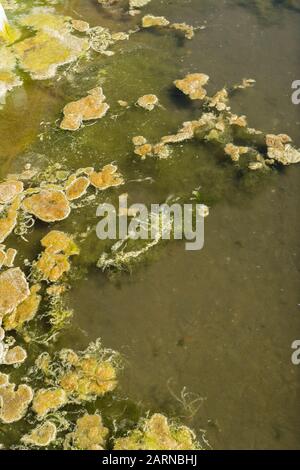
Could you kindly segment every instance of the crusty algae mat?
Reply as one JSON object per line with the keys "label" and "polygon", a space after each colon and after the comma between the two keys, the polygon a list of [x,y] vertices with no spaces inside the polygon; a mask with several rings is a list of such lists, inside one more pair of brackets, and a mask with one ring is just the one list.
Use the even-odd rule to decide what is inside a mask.
{"label": "crusty algae mat", "polygon": [[[122,271],[130,271],[137,262],[141,262],[163,242],[158,238],[150,242],[126,240],[122,243],[99,242],[95,234],[95,225],[90,223],[100,202],[115,202],[118,196],[129,194],[133,184],[135,194],[139,195],[139,187],[153,184],[153,174],[161,171],[162,185],[156,188],[163,198],[165,180],[171,190],[175,173],[169,166],[188,145],[196,146],[217,156],[220,166],[217,171],[218,187],[212,188],[210,182],[202,189],[192,183],[175,185],[172,194],[174,201],[202,203],[204,217],[208,216],[214,205],[226,193],[228,174],[244,180],[235,191],[245,188],[253,190],[287,166],[300,163],[300,151],[286,133],[273,134],[249,126],[246,114],[235,114],[231,108],[231,98],[255,91],[255,77],[240,77],[240,81],[208,92],[211,78],[200,66],[171,80],[167,86],[182,104],[186,118],[181,124],[170,116],[172,133],[164,123],[157,123],[157,113],[167,111],[156,88],[146,78],[140,94],[125,80],[112,90],[109,82],[124,64],[123,44],[133,44],[131,52],[142,48],[137,38],[145,33],[184,44],[199,34],[205,34],[205,25],[192,25],[155,14],[155,1],[145,0],[100,0],[96,6],[103,15],[103,24],[90,25],[89,19],[76,14],[76,3],[72,4],[74,16],[64,15],[60,1],[31,1],[19,3],[7,0],[4,4],[14,32],[12,42],[0,42],[0,124],[10,100],[27,88],[32,99],[43,82],[50,92],[57,89],[59,106],[55,122],[47,120],[48,112],[36,104],[42,131],[34,138],[26,134],[14,156],[16,162],[4,161],[3,179],[0,185],[0,442],[3,448],[22,449],[30,448],[99,450],[106,449],[204,449],[209,443],[175,419],[169,419],[162,414],[150,412],[118,394],[118,381],[123,365],[122,356],[102,346],[100,338],[81,351],[58,347],[65,329],[71,326],[73,311],[68,306],[68,292],[91,264],[113,276]],[[124,151],[130,164],[129,168],[119,164],[117,143],[109,125],[123,126],[127,119],[136,123],[136,128],[122,135]],[[104,144],[116,145],[116,152],[108,159],[93,158],[100,149],[93,147],[93,135],[99,131]],[[91,153],[91,158],[80,165],[82,151]],[[132,73],[140,66],[128,54]],[[273,2],[254,2],[257,9],[268,5],[272,8]],[[285,6],[297,9],[299,5],[294,0]],[[121,30],[117,28],[121,17],[125,19]]]}

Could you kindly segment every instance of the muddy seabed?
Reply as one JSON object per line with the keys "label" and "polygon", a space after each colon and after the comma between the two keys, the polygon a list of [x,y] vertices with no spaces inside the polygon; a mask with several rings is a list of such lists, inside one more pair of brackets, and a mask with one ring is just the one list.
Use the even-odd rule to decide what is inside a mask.
{"label": "muddy seabed", "polygon": [[[0,439],[1,448],[138,449],[285,449],[300,448],[300,369],[291,363],[291,343],[299,337],[299,247],[300,107],[291,103],[291,83],[299,77],[300,1],[239,0],[105,1],[87,0],[14,2],[2,1],[14,33],[11,44],[0,42]],[[95,235],[97,205],[102,202],[116,203],[122,193],[128,193],[130,203],[162,203],[168,200],[202,203],[210,210],[205,222],[205,246],[201,252],[186,252],[183,242],[173,241],[149,247],[135,242],[112,252],[112,243],[100,242]]]}

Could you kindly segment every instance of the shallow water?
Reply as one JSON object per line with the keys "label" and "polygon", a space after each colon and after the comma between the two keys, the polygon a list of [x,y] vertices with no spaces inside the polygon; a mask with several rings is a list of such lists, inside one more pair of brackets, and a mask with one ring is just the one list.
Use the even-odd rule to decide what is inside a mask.
{"label": "shallow water", "polygon": [[[102,251],[92,234],[84,244],[78,265],[85,268],[85,279],[76,281],[70,294],[70,302],[75,311],[72,330],[60,337],[59,346],[81,347],[100,336],[104,345],[122,352],[127,362],[122,378],[122,394],[142,403],[146,408],[180,417],[200,435],[204,429],[212,448],[299,448],[300,436],[299,413],[300,369],[291,364],[291,344],[299,335],[300,320],[299,313],[299,166],[264,175],[251,174],[241,177],[230,163],[224,164],[212,147],[193,142],[174,148],[173,157],[168,160],[138,162],[133,156],[131,138],[135,135],[144,135],[152,141],[175,131],[182,122],[198,116],[197,106],[175,93],[171,85],[174,80],[191,72],[203,72],[210,76],[209,93],[251,77],[257,80],[256,86],[235,95],[231,101],[233,111],[248,116],[250,126],[264,131],[288,133],[299,147],[300,108],[291,104],[291,82],[299,77],[299,14],[287,9],[274,7],[267,19],[236,1],[215,0],[205,1],[193,0],[164,2],[153,0],[143,11],[200,26],[193,41],[184,41],[167,31],[143,31],[131,36],[130,41],[114,45],[115,57],[96,57],[91,61],[80,60],[77,70],[50,82],[26,82],[25,86],[9,93],[5,107],[0,112],[0,174],[4,176],[29,161],[42,167],[51,162],[59,162],[71,169],[92,165],[99,167],[115,160],[127,181],[151,177],[152,181],[127,183],[121,192],[128,191],[132,202],[164,202],[172,193],[186,198],[198,186],[204,203],[211,205],[211,215],[206,220],[204,249],[200,252],[185,252],[183,243],[173,242],[157,250],[150,261],[137,267],[133,272],[110,279],[94,266]],[[103,83],[103,88],[111,107],[108,117],[71,135],[58,130],[56,126],[64,105],[98,83]],[[122,11],[104,11],[94,1],[70,0],[60,11],[118,31],[127,30],[139,22],[138,18],[129,19]],[[74,211],[69,219],[57,226],[76,233],[84,231],[97,223],[94,206],[82,211]],[[157,94],[163,107],[147,113],[134,107],[124,111],[116,103],[120,99],[132,102],[145,93]],[[40,230],[32,236],[30,246],[18,241],[22,258],[38,253],[39,239],[45,228],[40,225]],[[185,386],[189,394],[184,404],[181,393]],[[115,198],[118,192],[109,191],[103,198]]]}

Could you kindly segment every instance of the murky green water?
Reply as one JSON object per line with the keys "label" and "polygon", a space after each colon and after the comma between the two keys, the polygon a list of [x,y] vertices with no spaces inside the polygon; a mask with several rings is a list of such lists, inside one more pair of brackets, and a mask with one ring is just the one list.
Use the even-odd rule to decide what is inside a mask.
{"label": "murky green water", "polygon": [[[144,30],[131,36],[130,40],[114,46],[115,57],[96,56],[90,61],[83,59],[65,75],[50,81],[34,82],[29,80],[8,95],[6,104],[0,112],[0,176],[21,169],[26,162],[42,168],[57,161],[70,170],[92,165],[99,168],[112,161],[116,162],[127,183],[120,191],[109,190],[91,206],[73,211],[69,219],[55,227],[79,234],[97,223],[95,209],[100,200],[113,200],[121,192],[127,191],[132,202],[164,202],[171,194],[187,198],[194,188],[200,187],[201,201],[211,206],[211,215],[206,220],[204,249],[200,252],[185,252],[183,243],[173,242],[154,251],[153,258],[133,271],[110,279],[95,266],[103,248],[92,232],[84,242],[77,265],[84,270],[84,279],[75,282],[68,298],[76,313],[71,327],[59,340],[59,346],[85,347],[91,340],[101,337],[105,345],[123,353],[127,362],[122,378],[122,394],[143,404],[145,408],[179,417],[200,435],[204,430],[212,448],[299,448],[300,436],[299,413],[300,369],[291,364],[291,344],[299,335],[299,170],[298,165],[265,174],[239,172],[230,162],[224,162],[214,147],[193,142],[175,147],[171,159],[138,161],[133,155],[131,137],[142,134],[154,143],[163,135],[174,133],[182,122],[200,116],[196,105],[174,92],[172,81],[191,72],[203,72],[212,77],[208,89],[210,95],[225,85],[230,86],[245,77],[256,78],[257,86],[233,96],[231,103],[233,112],[248,115],[249,125],[265,132],[289,134],[299,147],[300,108],[290,103],[291,82],[299,77],[299,14],[294,10],[271,5],[265,14],[250,2],[243,6],[232,0],[181,0],[165,1],[153,0],[143,11],[200,26],[193,41],[184,41],[168,31]],[[97,84],[101,84],[111,108],[108,117],[82,129],[77,133],[64,133],[57,128],[63,106]],[[60,12],[84,19],[94,26],[100,24],[116,31],[126,31],[139,23],[141,17],[129,18],[122,9],[102,10],[96,1],[70,0],[57,8]],[[145,93],[155,93],[163,106],[147,114],[136,107],[124,109],[117,104],[118,99],[134,102]],[[30,244],[11,239],[11,244],[18,245],[20,260],[36,255],[45,226],[40,225],[29,237]]]}

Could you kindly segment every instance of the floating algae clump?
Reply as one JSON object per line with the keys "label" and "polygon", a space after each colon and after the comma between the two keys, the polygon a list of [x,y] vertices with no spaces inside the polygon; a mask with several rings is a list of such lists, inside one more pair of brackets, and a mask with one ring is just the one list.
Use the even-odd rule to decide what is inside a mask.
{"label": "floating algae clump", "polygon": [[88,49],[88,41],[76,37],[68,33],[61,33],[57,31],[49,31],[38,31],[36,35],[28,38],[16,44],[13,49],[19,61],[19,64],[22,69],[28,72],[33,79],[42,80],[54,77],[59,66],[75,61],[80,55]]}
{"label": "floating algae clump", "polygon": [[23,443],[31,446],[42,447],[46,447],[50,444],[56,439],[57,429],[54,423],[50,421],[46,421],[34,429],[28,434],[24,435],[21,439]]}
{"label": "floating algae clump", "polygon": [[69,202],[62,190],[46,190],[42,190],[37,194],[35,194],[27,198],[23,202],[23,209],[27,212],[33,215],[39,219],[45,222],[53,222],[63,220],[69,216],[71,210]]}
{"label": "floating algae clump", "polygon": [[90,182],[88,178],[84,176],[75,179],[66,186],[66,195],[69,201],[75,200],[83,196],[86,192],[90,184]]}
{"label": "floating algae clump", "polygon": [[80,20],[74,20],[74,18],[71,22],[72,27],[77,31],[81,32],[85,32],[89,30],[90,27],[88,22]]}
{"label": "floating algae clump", "polygon": [[24,187],[22,182],[18,181],[6,181],[2,183],[0,183],[0,204],[5,204],[10,202],[18,195],[23,191]]}
{"label": "floating algae clump", "polygon": [[107,112],[109,108],[108,104],[104,102],[105,98],[103,91],[101,87],[98,87],[89,91],[87,96],[77,101],[72,102],[66,105],[63,110],[64,118],[60,125],[60,129],[74,131],[79,129],[83,121],[98,119],[102,118]]}
{"label": "floating algae clump", "polygon": [[237,162],[239,161],[241,155],[245,154],[249,152],[249,148],[247,147],[237,146],[233,144],[230,143],[225,146],[225,153],[231,157],[232,161]]}
{"label": "floating algae clump", "polygon": [[42,246],[45,247],[45,250],[34,264],[33,266],[39,275],[37,277],[41,280],[52,282],[56,282],[61,278],[64,273],[69,272],[70,268],[69,257],[75,255],[79,254],[79,250],[72,238],[63,232],[57,231],[50,231],[41,241]]}
{"label": "floating algae clump", "polygon": [[170,28],[174,29],[183,33],[186,38],[190,40],[193,39],[194,35],[195,35],[194,31],[194,27],[185,23],[174,23],[170,25]]}
{"label": "floating algae clump", "polygon": [[152,0],[129,0],[129,4],[130,8],[139,8],[144,6],[148,4]]}
{"label": "floating algae clump", "polygon": [[129,34],[122,32],[113,33],[108,29],[101,26],[95,26],[97,27],[90,28],[87,32],[89,39],[89,43],[92,50],[105,56],[110,56],[115,55],[113,51],[108,50],[109,47],[113,45],[118,41],[121,41],[129,39]]}
{"label": "floating algae clump", "polygon": [[18,195],[16,197],[6,211],[4,217],[0,218],[0,243],[2,243],[12,232],[16,226],[17,223],[18,211],[20,207],[21,203],[21,199]]}
{"label": "floating algae clump", "polygon": [[4,374],[0,372],[0,387],[2,387],[8,385],[9,381],[9,376],[8,374]]}
{"label": "floating algae clump", "polygon": [[20,420],[26,413],[29,405],[32,400],[33,396],[33,391],[29,386],[22,384],[15,390],[15,384],[8,383],[0,384],[0,421],[7,423],[12,423]]}
{"label": "floating algae clump", "polygon": [[100,361],[93,357],[84,357],[78,361],[74,369],[61,376],[60,381],[61,387],[65,390],[68,395],[72,395],[80,400],[88,400],[97,396],[102,396],[106,393],[114,390],[117,384],[116,375],[116,371],[113,365],[110,361]]}
{"label": "floating algae clump", "polygon": [[25,361],[27,357],[27,353],[26,352],[23,348],[19,346],[15,346],[15,347],[8,350],[5,355],[3,363],[7,365],[21,364]]}
{"label": "floating algae clump", "polygon": [[168,26],[170,23],[165,17],[161,16],[159,17],[151,15],[147,15],[143,17],[142,21],[142,25],[145,29],[146,28],[157,26],[161,26],[164,27],[164,26]]}
{"label": "floating algae clump", "polygon": [[97,414],[93,415],[86,414],[77,420],[75,430],[71,433],[67,434],[64,444],[64,449],[67,450],[73,449],[74,450],[103,450],[105,445],[107,436],[109,432],[107,428],[103,425],[101,416]]}
{"label": "floating algae clump", "polygon": [[55,14],[53,9],[49,8],[41,8],[37,7],[32,9],[29,15],[21,17],[18,23],[23,26],[29,27],[35,30],[49,31],[68,32],[69,28],[68,24],[69,18]]}
{"label": "floating algae clump", "polygon": [[4,326],[6,331],[17,330],[21,328],[23,324],[33,319],[37,312],[41,301],[41,297],[38,293],[41,287],[38,283],[30,288],[30,295],[21,303],[18,306],[14,311],[4,317]]}
{"label": "floating algae clump", "polygon": [[155,414],[149,419],[143,420],[138,428],[130,432],[127,437],[116,439],[114,447],[114,450],[195,450],[200,448],[196,441],[193,432],[188,428],[184,426],[178,426],[169,423],[166,417],[160,414]]}
{"label": "floating algae clump", "polygon": [[194,36],[194,27],[185,23],[175,23],[171,24],[169,20],[162,16],[159,16],[147,15],[143,17],[142,22],[142,27],[144,28],[159,27],[167,27],[170,29],[176,30],[177,31],[182,32],[187,39],[192,39]]}
{"label": "floating algae clump", "polygon": [[104,166],[102,170],[98,172],[93,171],[89,176],[90,181],[93,186],[98,189],[103,190],[107,189],[111,187],[121,186],[124,182],[124,181],[120,174],[119,175],[118,170],[117,166],[111,164],[107,164],[109,165]]}
{"label": "floating algae clump", "polygon": [[203,88],[207,83],[210,77],[201,73],[195,73],[193,74],[189,74],[183,79],[174,81],[175,86],[185,94],[189,96],[193,100],[201,99],[200,100],[204,99],[207,93],[205,89]]}
{"label": "floating algae clump", "polygon": [[266,136],[266,142],[268,149],[268,157],[272,160],[274,160],[284,165],[288,165],[298,163],[300,162],[300,150],[295,149],[290,143],[291,142],[291,138],[285,134],[281,134],[277,135],[270,134]]}
{"label": "floating algae clump", "polygon": [[227,91],[224,87],[223,89],[218,91],[212,98],[208,99],[209,105],[209,107],[214,107],[219,111],[229,110],[228,104],[229,96]]}
{"label": "floating algae clump", "polygon": [[87,350],[77,354],[72,350],[68,349],[64,349],[57,354],[52,360],[48,357],[45,364],[45,355],[42,354],[37,360],[34,368],[35,374],[37,369],[42,371],[46,381],[57,389],[62,389],[66,394],[68,402],[80,402],[93,400],[114,390],[117,384],[117,366],[118,368],[117,355],[113,351],[103,349],[100,342],[98,341],[91,344]]}
{"label": "floating algae clump", "polygon": [[5,267],[9,267],[9,268],[13,267],[15,258],[17,254],[17,250],[10,248],[5,251],[5,245],[0,245],[0,270],[3,266]]}
{"label": "floating algae clump", "polygon": [[0,274],[0,317],[7,314],[11,312],[22,302],[29,296],[30,292],[28,284],[26,278],[24,274],[20,268],[12,268]]}
{"label": "floating algae clump", "polygon": [[73,238],[63,232],[54,230],[48,233],[41,241],[42,246],[46,248],[48,252],[55,253],[64,252],[67,256],[71,256],[79,253],[79,249],[73,240]]}
{"label": "floating algae clump", "polygon": [[159,101],[156,95],[150,94],[142,96],[138,99],[137,104],[141,107],[149,111],[153,110],[156,105],[158,105]]}
{"label": "floating algae clump", "polygon": [[134,152],[137,155],[141,157],[141,159],[144,159],[148,156],[152,156],[153,154],[153,147],[151,144],[147,143],[141,145],[139,145],[135,147]]}
{"label": "floating algae clump", "polygon": [[41,389],[37,391],[35,395],[33,400],[32,407],[33,411],[37,414],[40,419],[50,412],[57,410],[66,404],[67,400],[64,390],[60,388],[54,389]]}

